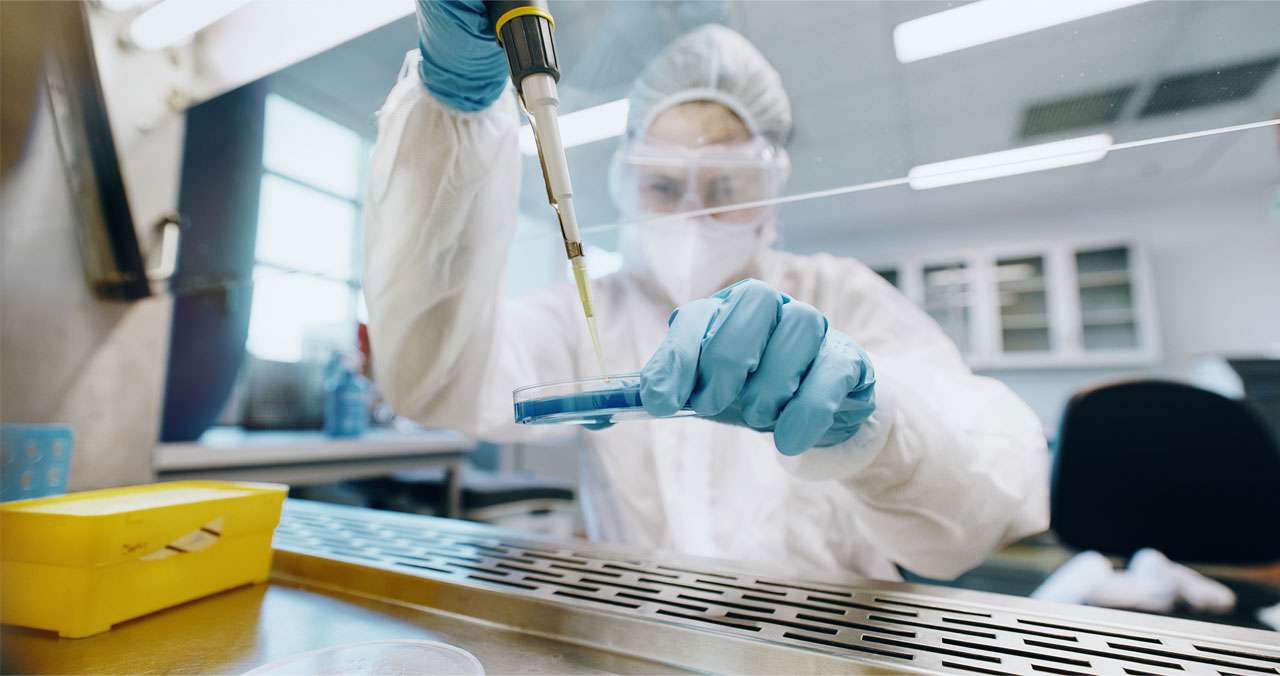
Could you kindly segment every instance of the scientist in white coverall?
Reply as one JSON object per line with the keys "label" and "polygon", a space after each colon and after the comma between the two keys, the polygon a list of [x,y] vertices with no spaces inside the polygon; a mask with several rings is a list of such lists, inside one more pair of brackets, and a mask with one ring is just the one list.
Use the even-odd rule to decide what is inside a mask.
{"label": "scientist in white coverall", "polygon": [[688,403],[706,417],[622,423],[596,432],[562,427],[519,427],[512,422],[511,392],[515,387],[597,375],[598,369],[575,292],[569,284],[504,300],[503,274],[516,217],[520,174],[519,119],[505,64],[478,2],[419,1],[421,42],[381,110],[365,205],[365,288],[378,384],[397,411],[420,422],[494,440],[532,440],[549,435],[581,435],[581,501],[590,538],[713,557],[810,578],[900,578],[896,565],[927,577],[950,578],[972,568],[1002,544],[1047,527],[1047,451],[1038,419],[1001,383],[971,374],[955,347],[930,318],[861,262],[824,255],[800,256],[772,250],[776,213],[767,207],[685,219],[679,213],[778,194],[788,169],[784,144],[790,130],[790,106],[777,72],[747,40],[724,26],[705,25],[678,38],[641,74],[632,91],[628,134],[611,167],[612,192],[627,220],[677,214],[662,221],[623,226],[624,269],[595,282],[596,304],[609,373],[643,368],[642,399],[659,416]]}

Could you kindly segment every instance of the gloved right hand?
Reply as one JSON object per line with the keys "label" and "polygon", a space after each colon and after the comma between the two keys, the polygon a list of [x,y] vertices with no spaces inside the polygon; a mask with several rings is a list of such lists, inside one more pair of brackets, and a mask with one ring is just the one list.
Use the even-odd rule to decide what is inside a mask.
{"label": "gloved right hand", "polygon": [[829,327],[828,319],[812,306],[799,302],[758,280],[743,280],[708,297],[683,304],[670,315],[668,335],[641,371],[641,402],[651,417],[669,417],[687,404],[699,415],[716,421],[773,433],[775,446],[782,455],[795,456],[813,447],[833,446],[854,436],[875,410],[875,372],[867,354],[850,337]]}
{"label": "gloved right hand", "polygon": [[482,110],[492,104],[502,94],[509,76],[506,57],[489,23],[484,2],[480,0],[416,0],[420,50],[423,58],[419,71],[422,82],[434,96],[455,109],[469,112]]}

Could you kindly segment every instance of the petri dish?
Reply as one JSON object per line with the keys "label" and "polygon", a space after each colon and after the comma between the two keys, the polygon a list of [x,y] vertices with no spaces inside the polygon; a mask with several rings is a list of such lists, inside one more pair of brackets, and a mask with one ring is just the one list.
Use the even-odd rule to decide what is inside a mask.
{"label": "petri dish", "polygon": [[247,672],[243,676],[323,675],[398,676],[414,674],[482,676],[486,673],[481,663],[470,652],[449,644],[427,640],[400,639],[396,640],[376,640],[339,645],[289,656],[266,664]]}
{"label": "petri dish", "polygon": [[[600,424],[654,418],[644,410],[640,395],[640,376],[637,372],[529,386],[516,389],[513,393],[515,421],[522,424]],[[691,409],[684,408],[671,417],[696,415]]]}

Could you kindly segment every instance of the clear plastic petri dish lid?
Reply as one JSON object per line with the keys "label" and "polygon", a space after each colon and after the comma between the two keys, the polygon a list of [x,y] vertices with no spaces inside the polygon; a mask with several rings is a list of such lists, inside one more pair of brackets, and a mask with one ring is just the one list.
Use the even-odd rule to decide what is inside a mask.
{"label": "clear plastic petri dish lid", "polygon": [[242,676],[325,675],[397,676],[412,674],[483,676],[486,672],[478,659],[468,651],[442,642],[410,639],[376,640],[339,645],[285,657],[263,665],[247,672]]}
{"label": "clear plastic petri dish lid", "polygon": [[[601,424],[632,420],[653,419],[643,408],[640,393],[640,374],[628,373],[521,387],[513,392],[515,422],[523,424]],[[693,410],[685,408],[670,417],[694,415]]]}

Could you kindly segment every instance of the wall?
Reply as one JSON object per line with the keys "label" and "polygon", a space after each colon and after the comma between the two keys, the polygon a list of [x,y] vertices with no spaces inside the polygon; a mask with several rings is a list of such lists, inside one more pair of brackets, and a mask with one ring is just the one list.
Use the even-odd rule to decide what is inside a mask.
{"label": "wall", "polygon": [[1051,435],[1056,430],[1065,401],[1078,389],[1101,380],[1137,374],[1179,375],[1191,356],[1204,352],[1256,351],[1280,346],[1280,222],[1271,210],[1278,186],[1253,184],[1232,192],[1195,193],[1159,200],[1117,201],[1104,206],[1051,210],[983,221],[959,211],[947,225],[852,229],[814,239],[797,234],[788,238],[788,248],[801,251],[821,250],[880,263],[914,255],[984,246],[1083,238],[1117,237],[1133,239],[1146,249],[1150,261],[1163,356],[1159,364],[1125,369],[1060,369],[994,371],[988,373],[1012,386],[1037,412]]}
{"label": "wall", "polygon": [[[3,308],[0,312],[1,373],[0,412],[5,422],[58,422],[71,424],[77,434],[69,483],[72,490],[145,482],[152,478],[151,460],[157,433],[171,305],[164,296],[133,303],[101,301],[85,285],[77,242],[78,219],[59,156],[44,92],[35,92],[31,127],[11,135],[7,126],[5,143],[27,141],[26,151],[5,173],[0,189],[3,218]],[[118,26],[94,11],[93,26],[101,75],[133,215],[144,247],[151,243],[149,227],[161,213],[174,208],[182,134],[181,115],[169,110],[167,95],[172,82],[187,77],[181,53],[127,54],[115,48]],[[5,2],[5,24],[35,31],[33,21],[12,21],[13,14],[39,6]],[[32,68],[23,73],[5,72],[6,99],[13,77],[38,75]],[[6,34],[5,67],[11,68],[14,42]],[[38,35],[33,44],[56,38]]]}

